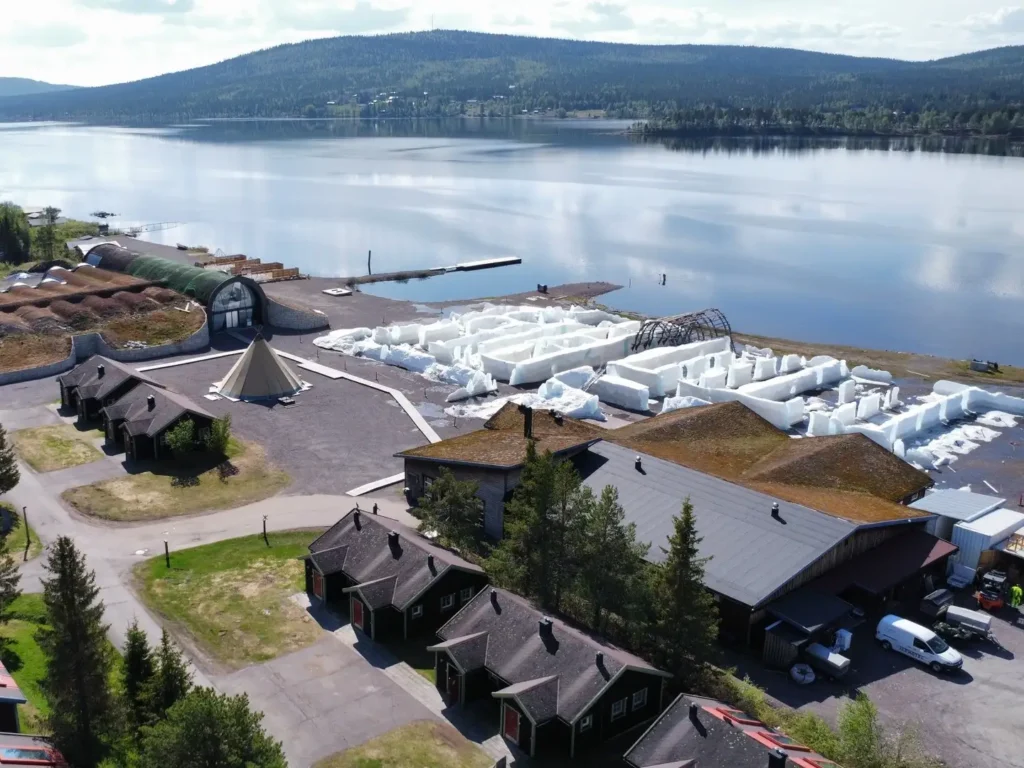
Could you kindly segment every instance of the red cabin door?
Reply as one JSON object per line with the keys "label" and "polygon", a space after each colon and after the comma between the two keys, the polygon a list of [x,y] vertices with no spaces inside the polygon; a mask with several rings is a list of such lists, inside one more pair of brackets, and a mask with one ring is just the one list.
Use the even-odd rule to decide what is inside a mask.
{"label": "red cabin door", "polygon": [[323,576],[318,572],[314,570],[313,575],[313,592],[316,597],[322,600],[324,595],[323,592]]}
{"label": "red cabin door", "polygon": [[352,624],[362,630],[364,627],[363,604],[357,599],[353,599],[352,604]]}
{"label": "red cabin door", "polygon": [[510,707],[506,706],[504,710],[504,737],[515,744],[519,744],[520,717],[519,713]]}
{"label": "red cabin door", "polygon": [[459,694],[460,684],[458,673],[453,666],[448,665],[447,670],[447,694],[449,702],[453,704],[459,702]]}

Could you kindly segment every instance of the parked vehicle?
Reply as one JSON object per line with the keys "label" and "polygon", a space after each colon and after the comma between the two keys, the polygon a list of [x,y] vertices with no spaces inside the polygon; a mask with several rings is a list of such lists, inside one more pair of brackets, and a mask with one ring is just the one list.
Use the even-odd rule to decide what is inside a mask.
{"label": "parked vehicle", "polygon": [[890,614],[881,619],[876,630],[876,638],[886,650],[894,650],[915,659],[928,666],[935,672],[951,671],[962,667],[963,659],[959,652],[953,649],[932,630],[906,619]]}
{"label": "parked vehicle", "polygon": [[830,680],[836,680],[846,675],[850,667],[850,660],[845,657],[818,643],[814,643],[807,647],[804,655],[807,664]]}

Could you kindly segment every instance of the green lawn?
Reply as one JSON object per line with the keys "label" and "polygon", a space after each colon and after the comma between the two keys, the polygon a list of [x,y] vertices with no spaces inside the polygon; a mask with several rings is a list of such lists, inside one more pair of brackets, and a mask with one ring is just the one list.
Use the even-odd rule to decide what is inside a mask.
{"label": "green lawn", "polygon": [[[179,516],[208,511],[234,508],[270,497],[282,490],[290,483],[289,475],[267,463],[262,447],[232,440],[227,452],[230,462],[214,466],[186,467],[171,459],[161,462],[150,462],[133,474],[67,490],[61,497],[83,514],[115,521],[139,521]],[[224,467],[230,468],[232,472],[222,473]]]}
{"label": "green lawn", "polygon": [[45,623],[45,610],[42,594],[23,594],[11,605],[11,618],[7,625],[0,630],[0,634],[9,641],[2,655],[3,662],[28,700],[27,704],[20,707],[19,713],[23,732],[36,733],[44,730],[43,718],[49,713],[49,707],[39,685],[45,671],[45,658],[34,636],[37,629]]}
{"label": "green lawn", "polygon": [[16,452],[34,471],[42,473],[63,469],[92,462],[101,459],[103,455],[91,442],[97,438],[103,438],[103,433],[98,430],[82,431],[71,425],[62,424],[50,426],[19,430],[12,435]]}
{"label": "green lawn", "polygon": [[331,756],[315,763],[314,768],[488,768],[494,763],[479,747],[467,740],[449,724],[420,721],[391,731],[362,745]]}
{"label": "green lawn", "polygon": [[298,558],[306,553],[308,545],[318,534],[314,531],[291,531],[270,534],[268,548],[261,535],[240,538],[171,553],[171,569],[166,568],[163,554],[135,566],[135,576],[144,602],[183,628],[206,655],[230,667],[239,668],[249,664],[263,662],[310,645],[323,635],[320,627],[305,610],[288,598],[304,589],[304,566]]}

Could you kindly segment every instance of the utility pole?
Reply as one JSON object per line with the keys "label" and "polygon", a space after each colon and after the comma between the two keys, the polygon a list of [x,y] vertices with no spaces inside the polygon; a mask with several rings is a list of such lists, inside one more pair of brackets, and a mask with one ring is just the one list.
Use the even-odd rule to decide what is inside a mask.
{"label": "utility pole", "polygon": [[269,547],[269,542],[267,532],[267,517],[266,513],[263,517],[263,537],[266,545]]}
{"label": "utility pole", "polygon": [[165,563],[168,570],[171,566],[169,554],[169,545],[168,540],[164,540],[165,558]]}
{"label": "utility pole", "polygon": [[372,250],[368,250],[368,258],[367,265],[368,275],[372,275],[371,263],[372,255]]}
{"label": "utility pole", "polygon": [[27,561],[29,551],[31,544],[31,537],[27,519],[27,507],[23,505],[23,510],[22,519],[26,534],[26,542],[23,560]]}

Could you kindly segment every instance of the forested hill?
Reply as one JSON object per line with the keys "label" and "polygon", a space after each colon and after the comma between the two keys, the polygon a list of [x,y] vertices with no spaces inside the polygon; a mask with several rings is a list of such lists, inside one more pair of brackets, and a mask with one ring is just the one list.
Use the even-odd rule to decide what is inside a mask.
{"label": "forested hill", "polygon": [[930,62],[914,62],[824,54],[796,50],[726,46],[639,46],[443,31],[370,37],[339,37],[276,47],[205,67],[131,83],[50,94],[0,99],[0,118],[125,120],[356,114],[365,115],[518,114],[525,110],[597,110],[618,117],[659,117],[697,106],[818,109],[967,110],[1024,102],[1024,47],[1003,48]]}
{"label": "forested hill", "polygon": [[17,96],[69,90],[75,87],[73,86],[52,84],[40,81],[22,78],[0,77],[0,97]]}

